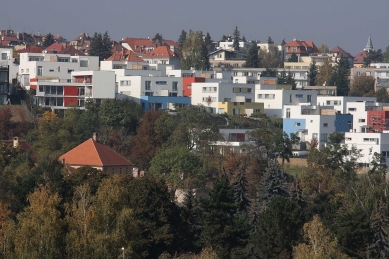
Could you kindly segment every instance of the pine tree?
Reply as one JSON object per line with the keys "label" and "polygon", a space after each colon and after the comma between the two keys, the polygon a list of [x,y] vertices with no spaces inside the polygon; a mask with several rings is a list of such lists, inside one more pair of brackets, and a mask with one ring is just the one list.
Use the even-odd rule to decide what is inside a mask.
{"label": "pine tree", "polygon": [[303,196],[303,191],[301,185],[300,180],[296,177],[292,185],[291,186],[290,195],[292,200],[294,201],[302,208],[306,207],[306,203]]}
{"label": "pine tree", "polygon": [[290,197],[287,191],[286,180],[282,168],[276,160],[268,160],[268,166],[259,187],[258,193],[258,197],[257,210],[260,211],[264,211],[268,207],[272,200],[279,196]]}
{"label": "pine tree", "polygon": [[156,33],[156,34],[152,39],[153,45],[154,43],[157,47],[159,46],[163,46],[164,42],[164,40],[162,34]]}
{"label": "pine tree", "polygon": [[288,58],[287,62],[298,62],[298,56],[293,52],[291,56]]}
{"label": "pine tree", "polygon": [[314,62],[310,64],[308,75],[309,77],[309,84],[310,86],[314,86],[316,85],[315,83],[318,70],[317,72],[317,70],[316,63]]}
{"label": "pine tree", "polygon": [[246,176],[244,170],[240,169],[237,173],[233,183],[232,184],[233,186],[235,203],[238,204],[238,212],[243,212],[243,211],[248,215],[250,214],[250,210],[251,202],[247,196],[247,185],[248,185]]}
{"label": "pine tree", "polygon": [[377,102],[379,102],[388,103],[389,101],[389,96],[388,92],[385,87],[383,87],[379,89],[375,94],[375,95],[377,98]]}
{"label": "pine tree", "polygon": [[340,96],[347,96],[350,89],[349,86],[349,79],[350,71],[348,68],[348,63],[346,59],[345,58],[341,58],[337,63],[334,69],[334,79],[337,90],[337,95]]}
{"label": "pine tree", "polygon": [[208,31],[207,33],[204,40],[205,44],[206,46],[207,44],[207,46],[212,44],[212,40],[210,35]]}
{"label": "pine tree", "polygon": [[54,36],[49,32],[45,37],[44,42],[43,40],[42,47],[45,48],[46,48],[54,43]]}
{"label": "pine tree", "polygon": [[235,51],[240,51],[240,45],[239,47],[240,37],[240,33],[237,26],[236,27],[234,30],[233,35],[233,47]]}
{"label": "pine tree", "polygon": [[99,60],[101,61],[111,56],[112,52],[111,40],[109,36],[107,30],[103,35],[100,33],[95,32],[95,33],[91,41],[89,52],[88,52],[90,56],[99,56]]}
{"label": "pine tree", "polygon": [[378,210],[376,214],[373,219],[372,225],[371,225],[373,232],[373,239],[371,245],[368,247],[369,253],[373,258],[380,258],[384,259],[389,257],[389,241],[386,229],[389,224],[389,218],[384,215],[384,204],[381,198],[379,202]]}
{"label": "pine tree", "polygon": [[277,70],[269,68],[265,68],[267,69],[262,71],[260,76],[263,77],[277,77]]}
{"label": "pine tree", "polygon": [[216,251],[220,258],[231,258],[231,255],[236,252],[241,253],[247,243],[249,230],[246,219],[244,214],[240,214],[236,215],[238,206],[235,202],[233,189],[230,185],[228,179],[224,174],[220,178],[215,181],[209,195],[209,199],[205,200],[201,200],[202,218],[203,231],[202,232],[202,242],[206,248],[209,246]]}
{"label": "pine tree", "polygon": [[285,38],[284,38],[281,43],[281,44],[283,47],[286,43]]}
{"label": "pine tree", "polygon": [[246,60],[245,67],[252,68],[258,68],[259,66],[259,61],[258,50],[259,50],[257,45],[256,42],[253,41],[251,46],[250,47],[248,51],[248,56],[247,54]]}
{"label": "pine tree", "polygon": [[187,32],[184,30],[182,30],[182,31],[177,42],[180,49],[182,49],[183,46],[186,38],[187,36]]}
{"label": "pine tree", "polygon": [[269,35],[267,43],[270,44],[274,44],[274,41],[273,40]]}

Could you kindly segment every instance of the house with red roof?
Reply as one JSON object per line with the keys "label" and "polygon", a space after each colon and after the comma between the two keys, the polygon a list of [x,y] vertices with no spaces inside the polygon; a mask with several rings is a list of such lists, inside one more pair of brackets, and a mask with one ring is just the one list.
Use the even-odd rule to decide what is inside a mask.
{"label": "house with red roof", "polygon": [[100,69],[102,70],[123,69],[144,70],[148,69],[148,63],[136,54],[134,51],[123,48],[119,51],[115,52],[108,58],[103,61],[100,62]]}
{"label": "house with red roof", "polygon": [[130,161],[119,154],[107,146],[97,141],[97,133],[92,136],[94,137],[87,140],[73,149],[59,157],[59,161],[68,167],[69,171],[72,171],[80,167],[87,166],[98,169],[105,173],[110,175],[117,174],[127,174],[125,175],[132,174],[133,165]]}
{"label": "house with red roof", "polygon": [[71,44],[75,49],[79,50],[84,53],[87,53],[90,47],[91,41],[91,37],[86,33],[81,33],[81,34],[70,42],[70,46]]}
{"label": "house with red roof", "polygon": [[339,46],[335,46],[337,47],[332,48],[329,52],[334,62],[340,61],[338,60],[342,58],[343,58],[347,59],[349,66],[349,68],[352,68],[354,65],[354,57],[349,54],[351,53],[349,53],[340,47]]}
{"label": "house with red roof", "polygon": [[26,45],[25,48],[17,50],[17,51],[19,54],[22,53],[42,53],[43,49],[40,47],[36,46]]}
{"label": "house with red roof", "polygon": [[66,43],[53,43],[45,49],[44,50],[43,52],[45,53],[62,54],[68,54],[72,56],[85,56],[85,54],[73,46]]}
{"label": "house with red roof", "polygon": [[181,60],[182,56],[180,52],[173,46],[167,47],[169,46],[160,46],[142,56],[143,60],[144,60],[149,63],[150,66],[155,66],[158,64],[174,65],[175,70],[176,69],[180,69],[181,65]]}
{"label": "house with red roof", "polygon": [[[120,42],[122,46],[137,53],[137,55],[141,56],[154,50],[157,46],[151,39],[147,38],[123,38]],[[171,40],[165,40],[164,38],[162,45],[170,48],[174,48],[178,49],[179,47],[177,43],[175,41]]]}
{"label": "house with red roof", "polygon": [[286,59],[288,59],[294,52],[298,57],[303,56],[309,56],[313,54],[319,54],[320,52],[319,50],[312,41],[298,40],[294,39],[294,40],[284,45],[286,52]]}

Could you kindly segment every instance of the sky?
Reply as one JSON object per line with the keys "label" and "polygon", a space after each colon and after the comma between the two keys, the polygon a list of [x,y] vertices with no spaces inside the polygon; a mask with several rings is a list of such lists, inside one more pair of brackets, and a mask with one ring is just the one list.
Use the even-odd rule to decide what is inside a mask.
{"label": "sky", "polygon": [[270,35],[276,44],[280,44],[284,38],[287,43],[295,38],[301,40],[312,40],[317,47],[325,43],[330,49],[339,46],[354,56],[364,49],[370,32],[374,48],[385,50],[389,43],[389,0],[372,0],[368,1],[356,0],[208,0],[142,0],[138,1],[130,0],[110,0],[106,1],[92,0],[67,0],[63,1],[49,0],[1,0],[0,7],[0,29],[6,29],[10,28],[15,31],[60,35],[70,41],[83,32],[92,35],[96,32],[107,32],[113,40],[120,40],[126,37],[152,37],[157,33],[161,33],[165,39],[177,40],[182,30],[201,30],[205,35],[208,31],[214,41],[220,40],[223,35],[232,34],[236,25],[242,35],[248,40],[258,40],[265,43]]}

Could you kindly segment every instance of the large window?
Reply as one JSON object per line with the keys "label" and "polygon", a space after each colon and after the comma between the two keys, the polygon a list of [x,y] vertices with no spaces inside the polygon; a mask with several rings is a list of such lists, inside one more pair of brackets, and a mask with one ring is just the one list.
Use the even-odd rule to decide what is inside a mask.
{"label": "large window", "polygon": [[42,66],[38,66],[37,69],[37,74],[38,76],[42,76],[43,72],[43,67]]}
{"label": "large window", "polygon": [[151,81],[145,81],[145,89],[147,90],[151,90]]}
{"label": "large window", "polygon": [[172,91],[178,91],[178,82],[173,82],[172,85]]}
{"label": "large window", "polygon": [[8,58],[8,54],[6,53],[2,53],[1,58],[2,56],[2,60],[7,60]]}

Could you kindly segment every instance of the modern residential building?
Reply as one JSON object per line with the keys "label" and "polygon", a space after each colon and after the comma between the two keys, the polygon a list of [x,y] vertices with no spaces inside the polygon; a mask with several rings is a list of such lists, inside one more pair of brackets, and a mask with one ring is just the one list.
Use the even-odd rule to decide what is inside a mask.
{"label": "modern residential building", "polygon": [[191,100],[189,97],[177,96],[142,96],[141,95],[140,100],[142,106],[145,111],[152,110],[162,110],[160,109],[169,110],[174,110],[179,107],[187,106],[191,104]]}
{"label": "modern residential building", "polygon": [[[63,80],[66,79],[70,80],[72,71],[91,71],[99,69],[99,57],[93,56],[72,56],[68,54],[32,53],[21,53],[20,56],[19,75],[18,79],[22,86],[30,90],[30,79],[59,79]],[[31,89],[35,89],[33,86]]]}
{"label": "modern residential building", "polygon": [[84,108],[85,100],[90,99],[100,104],[105,99],[115,99],[115,73],[112,71],[79,71],[71,73],[71,79],[31,79],[31,84],[34,84],[34,89],[36,89],[36,93],[37,105],[45,107],[49,107],[53,109],[66,109],[74,106]]}
{"label": "modern residential building", "polygon": [[209,54],[209,61],[211,65],[212,68],[232,68],[243,67],[246,61],[246,56],[240,52],[239,52],[232,50],[223,49],[219,49]]}
{"label": "modern residential building", "polygon": [[232,153],[240,154],[246,151],[247,146],[255,144],[250,139],[249,132],[253,130],[249,129],[220,129],[219,132],[223,139],[223,140],[215,142],[211,144],[213,150],[217,150],[220,154],[225,155]]}
{"label": "modern residential building", "polygon": [[122,51],[114,53],[113,55],[105,60],[100,62],[100,69],[103,70],[126,69],[141,70],[147,70],[149,66],[147,62],[141,58],[134,52],[132,50],[128,50],[123,48]]}

